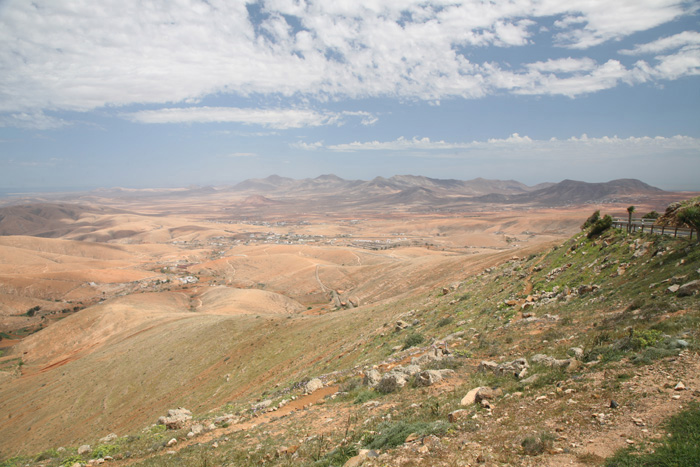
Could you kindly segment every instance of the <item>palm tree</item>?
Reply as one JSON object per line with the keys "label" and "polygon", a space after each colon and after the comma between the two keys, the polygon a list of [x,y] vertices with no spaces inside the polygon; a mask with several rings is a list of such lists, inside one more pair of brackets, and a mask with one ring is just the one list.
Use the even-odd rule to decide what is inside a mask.
{"label": "palm tree", "polygon": [[632,205],[627,208],[628,216],[628,232],[631,232],[632,222],[632,214],[635,210],[635,206]]}

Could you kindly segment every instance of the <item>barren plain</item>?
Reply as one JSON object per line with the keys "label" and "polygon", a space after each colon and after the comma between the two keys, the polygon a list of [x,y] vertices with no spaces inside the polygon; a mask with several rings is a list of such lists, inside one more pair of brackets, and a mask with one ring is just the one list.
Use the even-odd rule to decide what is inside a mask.
{"label": "barren plain", "polygon": [[169,409],[180,405],[202,415],[228,405],[241,406],[275,388],[292,386],[310,377],[378,363],[370,340],[399,314],[426,304],[426,298],[450,289],[489,268],[542,252],[579,232],[581,223],[595,210],[623,218],[630,203],[641,213],[657,210],[691,195],[649,190],[618,191],[567,202],[538,202],[521,188],[491,186],[469,196],[434,186],[361,188],[371,199],[337,189],[335,178],[316,179],[314,187],[289,186],[273,178],[235,189],[107,190],[77,194],[24,196],[3,199],[0,209],[0,449],[0,459],[93,441],[110,433],[128,434],[148,426]]}

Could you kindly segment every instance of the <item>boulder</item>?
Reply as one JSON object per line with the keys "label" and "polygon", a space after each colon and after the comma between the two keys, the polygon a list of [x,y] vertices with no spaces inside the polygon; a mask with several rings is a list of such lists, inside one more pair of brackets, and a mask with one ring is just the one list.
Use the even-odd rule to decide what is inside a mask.
{"label": "boulder", "polygon": [[422,371],[417,375],[416,382],[416,386],[430,386],[436,383],[441,381],[444,377],[454,373],[454,370],[444,369],[442,370],[428,370]]}
{"label": "boulder", "polygon": [[682,296],[686,296],[694,294],[696,291],[700,290],[700,280],[693,280],[695,281],[688,282],[680,286],[678,290],[678,294]]}
{"label": "boulder", "polygon": [[86,454],[91,452],[92,450],[90,445],[82,445],[78,448],[77,452],[79,456],[80,455]]}
{"label": "boulder", "polygon": [[491,361],[481,361],[478,367],[477,368],[477,372],[495,372],[498,366],[499,365],[495,362]]}
{"label": "boulder", "polygon": [[377,390],[383,393],[391,393],[406,385],[407,379],[405,373],[391,371],[383,376],[379,383],[376,387]]}
{"label": "boulder", "polygon": [[462,406],[469,406],[475,403],[476,401],[476,396],[478,392],[483,387],[477,387],[472,389],[464,396],[460,402],[461,407]]}
{"label": "boulder", "polygon": [[675,293],[680,289],[680,285],[676,284],[669,286],[666,290],[667,293]]}
{"label": "boulder", "polygon": [[323,383],[320,379],[316,378],[315,378],[311,380],[305,385],[305,390],[308,394],[312,393],[317,390],[323,388]]}
{"label": "boulder", "polygon": [[377,386],[381,379],[381,375],[379,371],[375,369],[371,369],[365,373],[363,380],[363,384],[368,387],[373,388]]}
{"label": "boulder", "polygon": [[471,410],[462,409],[458,409],[448,414],[448,421],[451,423],[455,423],[461,420],[463,420],[469,418],[471,414]]}
{"label": "boulder", "polygon": [[570,359],[558,359],[542,354],[535,354],[531,359],[532,363],[537,363],[551,368],[562,369],[573,369],[578,368],[579,364],[578,361],[572,358]]}
{"label": "boulder", "polygon": [[118,437],[115,433],[111,433],[106,436],[100,439],[99,442],[101,444],[107,444],[117,439]]}
{"label": "boulder", "polygon": [[498,365],[494,371],[495,374],[503,375],[510,374],[519,379],[523,378],[527,374],[527,370],[529,367],[527,360],[523,358],[520,358],[513,361],[504,363]]}
{"label": "boulder", "polygon": [[192,419],[192,415],[190,411],[181,407],[177,409],[170,409],[166,416],[161,416],[158,420],[158,424],[163,424],[169,429],[179,429],[183,428],[185,424],[188,420]]}
{"label": "boulder", "polygon": [[347,460],[343,466],[344,467],[358,467],[362,465],[367,459],[374,458],[378,457],[378,453],[376,451],[372,450],[361,449],[357,455]]}
{"label": "boulder", "polygon": [[404,367],[402,366],[396,367],[391,371],[402,373],[408,376],[412,376],[420,372],[421,372],[421,367],[415,364],[411,364]]}
{"label": "boulder", "polygon": [[260,411],[266,409],[272,405],[273,401],[271,400],[264,400],[253,405],[251,409],[255,412]]}
{"label": "boulder", "polygon": [[475,396],[475,402],[480,403],[483,401],[490,401],[496,398],[501,396],[503,393],[502,389],[498,388],[493,389],[488,387],[480,387]]}

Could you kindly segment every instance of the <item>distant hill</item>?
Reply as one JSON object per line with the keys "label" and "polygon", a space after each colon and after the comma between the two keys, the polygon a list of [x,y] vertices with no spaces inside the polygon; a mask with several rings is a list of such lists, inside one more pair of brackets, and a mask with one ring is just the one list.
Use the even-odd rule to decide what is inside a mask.
{"label": "distant hill", "polygon": [[531,187],[515,180],[492,180],[477,178],[471,180],[441,179],[410,175],[397,175],[389,178],[377,177],[368,181],[343,179],[335,175],[323,175],[313,179],[296,180],[277,176],[248,180],[232,187],[231,191],[291,198],[312,197],[319,200],[335,198],[352,201],[353,206],[388,204],[386,205],[444,205],[452,203],[475,203],[558,205],[587,203],[614,199],[614,197],[647,194],[660,194],[664,191],[637,180],[623,179],[602,183],[590,183],[581,181],[567,180],[557,183],[544,183]]}
{"label": "distant hill", "polygon": [[620,179],[602,183],[589,183],[567,179],[551,186],[519,195],[487,195],[479,198],[482,202],[501,203],[531,203],[554,206],[568,204],[579,204],[605,201],[620,196],[659,194],[664,191],[635,179]]}
{"label": "distant hill", "polygon": [[[116,209],[93,206],[62,203],[37,203],[12,206],[0,208],[0,235],[26,235],[55,238],[59,237],[81,225],[80,219],[87,215],[118,213],[122,211]],[[91,224],[90,220],[83,222],[86,226]]]}

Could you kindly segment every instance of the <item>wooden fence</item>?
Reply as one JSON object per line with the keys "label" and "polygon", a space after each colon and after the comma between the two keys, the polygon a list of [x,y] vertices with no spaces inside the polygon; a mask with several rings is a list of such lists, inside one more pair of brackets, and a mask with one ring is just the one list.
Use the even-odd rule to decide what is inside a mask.
{"label": "wooden fence", "polygon": [[[633,219],[630,226],[627,219],[614,218],[612,227],[628,229],[632,232],[638,231],[662,235],[671,235],[675,237],[687,237],[692,240],[695,229],[682,227],[674,227],[654,225],[655,220],[649,219]],[[695,235],[697,238],[697,233]]]}

